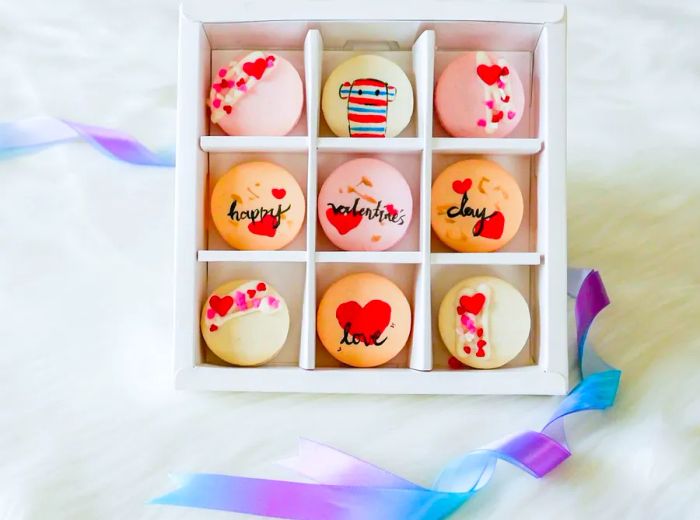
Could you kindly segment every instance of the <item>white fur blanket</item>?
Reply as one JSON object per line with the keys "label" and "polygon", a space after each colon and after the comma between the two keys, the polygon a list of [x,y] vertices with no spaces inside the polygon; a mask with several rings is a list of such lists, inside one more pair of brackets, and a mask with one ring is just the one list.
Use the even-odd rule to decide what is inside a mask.
{"label": "white fur blanket", "polygon": [[[539,427],[560,399],[536,397],[389,397],[176,393],[171,383],[173,171],[133,167],[110,161],[81,144],[69,144],[0,164],[0,520],[78,519],[207,519],[242,518],[224,513],[143,505],[147,499],[170,489],[167,472],[200,471],[287,477],[270,463],[291,454],[300,435],[327,442],[426,485],[448,459],[512,432]],[[571,0],[569,4],[569,247],[571,264],[598,267],[608,285],[613,305],[603,314],[592,338],[603,356],[624,371],[618,405],[607,413],[591,413],[568,422],[574,456],[540,482],[506,465],[499,465],[495,480],[454,518],[700,518],[700,266],[699,154],[700,88],[700,4],[694,0]],[[121,128],[156,148],[174,141],[177,17],[177,0],[63,0],[1,0],[0,5],[0,120],[46,114]]]}

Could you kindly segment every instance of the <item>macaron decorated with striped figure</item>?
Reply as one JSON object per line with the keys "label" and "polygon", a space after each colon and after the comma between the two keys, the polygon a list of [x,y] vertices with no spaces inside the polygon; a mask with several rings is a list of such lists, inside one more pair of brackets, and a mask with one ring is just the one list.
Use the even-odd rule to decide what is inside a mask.
{"label": "macaron decorated with striped figure", "polygon": [[341,137],[380,138],[397,136],[407,127],[411,120],[414,102],[411,82],[401,67],[389,59],[375,55],[359,55],[343,62],[332,71],[325,83],[322,96],[322,109],[326,123],[334,134]]}

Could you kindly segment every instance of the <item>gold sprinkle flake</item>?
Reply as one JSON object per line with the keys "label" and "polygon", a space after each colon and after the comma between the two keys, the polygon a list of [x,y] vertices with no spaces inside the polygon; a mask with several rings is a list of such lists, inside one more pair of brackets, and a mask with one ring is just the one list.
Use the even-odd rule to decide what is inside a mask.
{"label": "gold sprinkle flake", "polygon": [[365,185],[371,187],[373,187],[371,180],[364,176],[361,178],[361,182]]}
{"label": "gold sprinkle flake", "polygon": [[486,177],[482,177],[479,182],[478,186],[478,190],[482,193],[486,193],[484,189],[483,188],[483,183],[486,182],[490,182],[490,179]]}
{"label": "gold sprinkle flake", "polygon": [[444,219],[446,223],[452,224],[456,223],[456,220],[448,218],[446,218]]}
{"label": "gold sprinkle flake", "polygon": [[280,218],[282,219],[280,220],[284,220],[287,219],[287,214],[285,213],[283,213]]}
{"label": "gold sprinkle flake", "polygon": [[256,182],[255,185],[256,187],[260,187],[260,183],[258,182]]}
{"label": "gold sprinkle flake", "polygon": [[231,199],[234,200],[240,204],[244,203],[243,202],[243,200],[238,194],[232,193],[231,195]]}
{"label": "gold sprinkle flake", "polygon": [[288,220],[286,221],[288,225],[290,228],[293,227],[294,223],[292,222],[294,221]]}
{"label": "gold sprinkle flake", "polygon": [[381,240],[381,236],[379,235],[372,235],[371,237],[371,241],[373,242],[377,242]]}
{"label": "gold sprinkle flake", "polygon": [[438,209],[439,214],[442,213],[444,213],[453,205],[449,204],[443,204],[445,205],[440,205],[436,206],[437,211]]}

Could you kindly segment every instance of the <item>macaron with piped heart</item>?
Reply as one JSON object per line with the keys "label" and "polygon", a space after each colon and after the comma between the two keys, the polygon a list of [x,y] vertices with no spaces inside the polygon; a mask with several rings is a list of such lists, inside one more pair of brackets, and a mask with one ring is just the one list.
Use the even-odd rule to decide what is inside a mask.
{"label": "macaron with piped heart", "polygon": [[525,100],[523,84],[517,71],[505,57],[496,53],[475,51],[462,54],[449,63],[440,76],[435,88],[435,112],[443,128],[452,136],[473,138],[504,137],[512,133],[521,121],[525,108]]}

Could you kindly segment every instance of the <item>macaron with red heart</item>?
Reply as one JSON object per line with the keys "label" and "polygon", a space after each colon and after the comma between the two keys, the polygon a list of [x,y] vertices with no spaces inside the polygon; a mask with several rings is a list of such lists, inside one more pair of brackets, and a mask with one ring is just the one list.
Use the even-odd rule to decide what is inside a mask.
{"label": "macaron with red heart", "polygon": [[525,108],[525,98],[523,84],[515,68],[502,56],[482,51],[475,51],[462,54],[449,63],[440,76],[435,88],[435,112],[443,128],[453,137],[504,137],[513,132],[522,118]]}
{"label": "macaron with red heart", "polygon": [[465,279],[457,283],[446,293],[439,308],[438,321],[439,331],[444,344],[453,357],[450,361],[451,368],[457,362],[474,368],[487,369],[500,367],[513,360],[520,352],[528,341],[531,324],[529,307],[525,299],[519,291],[509,283],[499,278],[488,276],[479,276]]}
{"label": "macaron with red heart", "polygon": [[203,305],[200,327],[203,337],[208,347],[217,357],[231,364],[242,366],[252,366],[262,364],[272,359],[285,344],[290,324],[289,312],[285,301],[279,293],[266,282],[259,280],[234,280],[224,284],[211,293]]}
{"label": "macaron with red heart", "polygon": [[210,110],[211,121],[229,135],[279,136],[288,134],[296,125],[301,115],[304,101],[303,85],[299,72],[290,62],[278,54],[255,51],[239,57],[227,65],[212,71],[212,83],[207,103]]}
{"label": "macaron with red heart", "polygon": [[324,233],[332,243],[341,249],[352,251],[382,251],[395,246],[405,235],[411,223],[413,208],[413,201],[410,187],[400,172],[387,162],[372,158],[359,158],[344,163],[334,170],[323,183],[318,196],[318,218]]}
{"label": "macaron with red heart", "polygon": [[431,194],[431,226],[436,236],[445,244],[456,251],[465,252],[488,252],[497,250],[503,247],[516,235],[522,220],[524,207],[522,193],[516,180],[500,165],[492,161],[481,159],[467,159],[453,164],[441,172],[434,181]]}
{"label": "macaron with red heart", "polygon": [[405,295],[395,283],[384,277],[373,273],[365,272],[352,274],[338,280],[326,290],[319,304],[316,322],[319,339],[330,354],[340,362],[355,367],[375,367],[389,362],[403,349],[407,342],[411,329],[411,307]]}
{"label": "macaron with red heart", "polygon": [[290,172],[278,165],[269,162],[253,161],[236,165],[217,181],[212,191],[210,208],[213,221],[219,233],[226,242],[236,249],[247,250],[276,250],[285,247],[297,236],[303,225],[305,212],[305,200],[303,192],[299,184]]}

